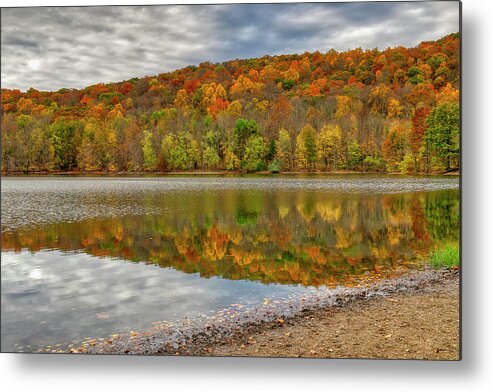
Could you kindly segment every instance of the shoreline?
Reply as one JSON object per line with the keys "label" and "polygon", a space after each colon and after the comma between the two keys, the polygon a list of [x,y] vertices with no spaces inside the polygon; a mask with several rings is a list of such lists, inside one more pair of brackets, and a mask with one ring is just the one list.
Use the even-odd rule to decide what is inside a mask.
{"label": "shoreline", "polygon": [[395,359],[457,361],[461,359],[459,323],[459,290],[458,279],[451,279],[445,283],[432,285],[421,291],[399,294],[384,298],[353,301],[346,306],[312,310],[288,320],[282,327],[275,325],[266,325],[247,333],[242,333],[227,341],[207,347],[197,355],[237,357],[259,357],[370,359]]}
{"label": "shoreline", "polygon": [[[67,348],[48,352],[91,354],[181,355],[186,356],[253,356],[335,358],[393,358],[459,360],[459,314],[458,297],[459,272],[452,270],[426,270],[410,272],[400,277],[380,281],[371,285],[352,288],[327,289],[310,296],[292,299],[285,303],[268,303],[246,310],[239,307],[228,308],[211,317],[195,320],[185,319],[181,325],[174,325],[164,322],[149,331],[113,335],[109,338],[92,339]],[[449,332],[437,333],[437,328],[444,325],[450,326]],[[349,327],[354,330],[344,336],[340,335],[342,330]],[[352,351],[344,351],[338,345],[351,345]],[[372,326],[383,333],[371,332]],[[385,352],[385,342],[391,346]],[[417,307],[421,308],[418,312],[412,311]],[[441,316],[448,317],[444,322]],[[340,326],[342,320],[346,326]]]}
{"label": "shoreline", "polygon": [[21,171],[13,172],[1,172],[1,177],[18,177],[41,176],[89,176],[128,177],[137,177],[154,176],[158,177],[175,176],[233,176],[256,175],[282,176],[287,175],[384,175],[429,177],[438,176],[460,176],[460,170],[454,170],[446,172],[430,173],[411,173],[389,172],[354,171],[348,170],[326,171],[294,171],[275,173],[267,171],[263,171],[248,173],[237,171],[229,171],[223,170],[211,171],[193,170],[195,171],[147,172],[134,172],[90,171],[35,171],[26,173]]}

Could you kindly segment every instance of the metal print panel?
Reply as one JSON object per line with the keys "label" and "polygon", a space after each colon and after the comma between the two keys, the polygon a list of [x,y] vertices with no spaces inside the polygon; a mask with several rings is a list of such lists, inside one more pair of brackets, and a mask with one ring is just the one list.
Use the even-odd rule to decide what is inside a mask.
{"label": "metal print panel", "polygon": [[460,360],[460,2],[424,2],[374,2],[1,8],[2,115],[1,130],[1,352],[99,354]]}

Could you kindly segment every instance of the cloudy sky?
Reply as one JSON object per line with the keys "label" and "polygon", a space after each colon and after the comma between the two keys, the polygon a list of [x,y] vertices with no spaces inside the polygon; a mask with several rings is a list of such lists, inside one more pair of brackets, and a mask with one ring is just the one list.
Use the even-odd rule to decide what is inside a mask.
{"label": "cloudy sky", "polygon": [[231,59],[256,57],[265,55],[297,53],[319,50],[324,52],[330,49],[343,50],[356,47],[385,49],[390,46],[414,46],[424,40],[432,40],[459,30],[459,2],[437,2],[288,4],[214,5],[119,7],[74,7],[2,8],[1,13],[1,87],[26,89],[32,87],[42,90],[56,90],[63,87],[80,88],[100,82],[112,82],[159,73],[206,61],[217,62]]}

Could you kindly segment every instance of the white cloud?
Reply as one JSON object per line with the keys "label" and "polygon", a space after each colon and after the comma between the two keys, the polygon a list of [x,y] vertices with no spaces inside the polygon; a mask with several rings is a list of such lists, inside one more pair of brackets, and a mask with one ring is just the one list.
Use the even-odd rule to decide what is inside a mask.
{"label": "white cloud", "polygon": [[326,51],[332,48],[339,50],[357,47],[367,48],[397,46],[416,46],[420,41],[434,39],[459,30],[459,2],[425,2],[375,3],[270,4],[190,6],[82,7],[3,8],[1,17],[2,73],[2,87],[26,89],[32,87],[43,90],[56,90],[63,87],[79,88],[100,82],[111,82],[161,73],[205,61],[217,62],[230,59],[262,56],[267,54],[296,53],[315,50]]}

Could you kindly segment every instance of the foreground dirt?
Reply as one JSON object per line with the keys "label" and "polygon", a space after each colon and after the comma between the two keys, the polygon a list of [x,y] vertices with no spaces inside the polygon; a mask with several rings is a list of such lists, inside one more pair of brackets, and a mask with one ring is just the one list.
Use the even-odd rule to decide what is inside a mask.
{"label": "foreground dirt", "polygon": [[459,288],[458,277],[430,287],[424,292],[405,294],[365,301],[357,301],[342,308],[331,308],[307,312],[288,320],[281,319],[257,329],[235,337],[228,341],[202,348],[196,355],[234,356],[295,357],[342,358],[428,359],[443,360],[459,360]]}
{"label": "foreground dirt", "polygon": [[226,309],[203,319],[187,319],[175,325],[164,322],[147,331],[114,334],[109,338],[90,339],[79,344],[57,349],[47,348],[41,352],[66,352],[86,354],[182,355],[187,356],[248,356],[281,357],[348,358],[460,360],[459,337],[459,270],[443,270],[437,271],[427,269],[372,283],[367,286],[316,291],[310,295],[271,303],[267,302],[251,308]]}

